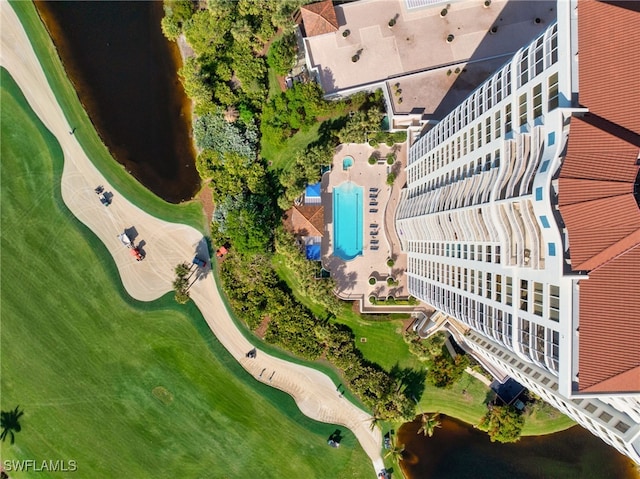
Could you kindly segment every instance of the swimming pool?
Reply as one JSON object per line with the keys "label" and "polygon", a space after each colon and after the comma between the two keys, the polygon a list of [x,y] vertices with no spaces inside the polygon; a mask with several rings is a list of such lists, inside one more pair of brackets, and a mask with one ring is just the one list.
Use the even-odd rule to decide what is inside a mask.
{"label": "swimming pool", "polygon": [[362,254],[363,248],[363,187],[358,186],[351,182],[346,182],[333,189],[333,213],[334,235],[334,254],[344,260],[349,261]]}
{"label": "swimming pool", "polygon": [[353,165],[353,157],[349,156],[345,156],[343,159],[343,170],[347,170],[349,168]]}

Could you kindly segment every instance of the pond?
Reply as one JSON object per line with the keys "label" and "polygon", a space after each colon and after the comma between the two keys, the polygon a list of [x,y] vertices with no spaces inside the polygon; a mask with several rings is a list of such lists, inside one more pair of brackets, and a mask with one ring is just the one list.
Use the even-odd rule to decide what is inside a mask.
{"label": "pond", "polygon": [[159,196],[172,203],[190,199],[199,189],[200,181],[195,165],[195,153],[191,138],[191,106],[177,77],[181,62],[178,48],[161,34],[160,23],[163,13],[162,2],[84,2],[48,1],[34,3],[55,44],[69,77],[74,85],[80,99],[100,136],[118,162],[144,185]]}
{"label": "pond", "polygon": [[432,438],[417,434],[420,424],[420,416],[413,422],[404,424],[398,432],[398,444],[405,444],[405,458],[401,463],[407,479],[463,479],[467,478],[480,479],[548,479],[552,478],[565,479],[639,479],[633,462],[580,426],[575,426],[565,431],[545,436],[525,437],[513,444],[491,443],[487,434],[458,420],[440,415],[442,427],[436,429]]}

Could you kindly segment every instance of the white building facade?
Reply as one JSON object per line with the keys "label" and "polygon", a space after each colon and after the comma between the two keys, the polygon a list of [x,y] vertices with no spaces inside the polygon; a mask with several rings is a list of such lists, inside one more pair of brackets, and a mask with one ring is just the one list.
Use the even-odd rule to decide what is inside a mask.
{"label": "white building facade", "polygon": [[408,259],[407,274],[410,293],[471,328],[465,339],[465,345],[623,453],[640,463],[640,394],[589,395],[577,393],[578,281],[585,278],[584,274],[571,272],[567,262],[568,239],[557,208],[557,174],[562,164],[572,116],[584,110],[575,107],[577,88],[576,3],[558,2],[558,22],[549,26],[541,36],[515,54],[512,59],[430,130],[423,134],[410,148],[407,167],[407,182],[396,217],[396,227]]}

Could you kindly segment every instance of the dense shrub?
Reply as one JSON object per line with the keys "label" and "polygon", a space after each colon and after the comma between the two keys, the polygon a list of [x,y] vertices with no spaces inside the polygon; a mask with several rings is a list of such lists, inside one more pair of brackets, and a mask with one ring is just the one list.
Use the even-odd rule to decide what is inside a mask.
{"label": "dense shrub", "polygon": [[515,442],[519,440],[525,420],[522,414],[514,406],[502,406],[492,405],[485,416],[480,421],[478,428],[487,431],[492,442],[497,441],[503,443]]}
{"label": "dense shrub", "polygon": [[333,314],[338,314],[340,307],[340,302],[335,295],[334,292],[336,286],[334,278],[315,279],[316,267],[316,263],[311,261],[307,260],[305,255],[297,244],[293,235],[281,226],[276,230],[275,241],[275,246],[276,252],[281,254],[285,261],[286,265],[295,276],[298,283],[305,294]]}
{"label": "dense shrub", "polygon": [[459,354],[453,359],[447,349],[443,347],[441,354],[432,358],[429,364],[429,368],[427,374],[427,381],[433,385],[440,388],[449,388],[462,377],[465,369],[468,365],[469,361],[466,355]]}
{"label": "dense shrub", "polygon": [[194,126],[194,134],[196,142],[199,148],[211,150],[220,154],[231,153],[236,153],[247,158],[253,158],[257,156],[258,134],[256,126],[253,123],[246,125],[244,129],[225,121],[222,113],[210,113],[196,119]]}
{"label": "dense shrub", "polygon": [[294,165],[287,171],[281,173],[279,179],[280,183],[284,190],[277,204],[284,210],[288,209],[296,198],[302,194],[306,185],[316,183],[321,178],[321,167],[327,165],[331,164],[333,157],[333,148],[328,145],[316,146],[307,149],[297,155]]}
{"label": "dense shrub", "polygon": [[415,331],[411,330],[406,330],[403,336],[405,342],[409,345],[409,349],[411,353],[417,356],[420,360],[427,361],[441,354],[446,338],[445,334],[441,332],[436,333],[426,339],[421,339]]}
{"label": "dense shrub", "polygon": [[299,130],[308,128],[317,121],[317,116],[329,112],[333,105],[323,99],[323,93],[320,87],[314,81],[305,83],[295,83],[292,87],[270,99],[264,106],[261,119],[263,131],[267,128],[281,131],[280,142],[289,137]]}
{"label": "dense shrub", "polygon": [[176,40],[182,31],[184,23],[190,19],[195,10],[195,3],[191,0],[163,0],[164,17],[161,21],[161,27],[164,34],[169,40]]}
{"label": "dense shrub", "polygon": [[234,197],[228,196],[216,206],[213,222],[216,226],[217,239],[230,242],[237,251],[243,254],[255,254],[267,252],[271,250],[275,210],[271,209],[270,198],[263,195],[255,195],[243,193]]}
{"label": "dense shrub", "polygon": [[293,32],[284,34],[280,39],[274,41],[271,46],[268,53],[267,61],[270,67],[279,75],[286,75],[295,64],[297,56],[297,45],[295,36]]}

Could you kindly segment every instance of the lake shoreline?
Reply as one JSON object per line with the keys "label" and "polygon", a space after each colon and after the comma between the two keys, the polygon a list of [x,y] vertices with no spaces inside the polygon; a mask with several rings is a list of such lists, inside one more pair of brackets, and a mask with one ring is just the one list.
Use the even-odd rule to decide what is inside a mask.
{"label": "lake shoreline", "polygon": [[479,479],[498,479],[510,477],[528,478],[596,479],[602,477],[615,477],[619,479],[638,479],[640,476],[634,466],[633,462],[578,425],[553,434],[522,437],[518,442],[510,444],[492,443],[486,433],[457,419],[440,415],[442,428],[436,428],[432,438],[417,433],[421,424],[419,415],[413,422],[403,424],[397,432],[397,443],[405,445],[405,458],[400,464],[405,479],[453,479],[468,476],[469,471],[473,471],[473,477]]}
{"label": "lake shoreline", "polygon": [[[84,3],[35,2],[36,11],[54,45],[55,50],[70,80],[96,131],[117,162],[142,185],[166,201],[175,204],[196,199],[203,183],[194,165],[197,154],[193,138],[192,102],[186,95],[177,75],[182,65],[182,56],[178,45],[164,38],[160,26],[163,10],[161,3],[139,4],[118,3],[113,5]],[[121,28],[120,20],[124,15],[130,20]]]}

